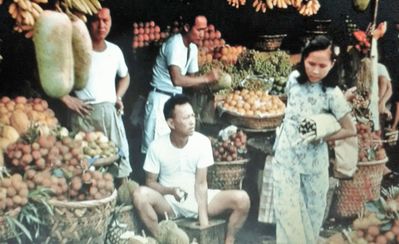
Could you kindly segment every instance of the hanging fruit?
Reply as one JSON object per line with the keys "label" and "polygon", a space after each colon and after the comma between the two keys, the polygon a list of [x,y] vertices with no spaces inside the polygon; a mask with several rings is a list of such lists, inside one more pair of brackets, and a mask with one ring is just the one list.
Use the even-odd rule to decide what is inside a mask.
{"label": "hanging fruit", "polygon": [[353,3],[356,10],[361,11],[365,11],[367,8],[370,2],[370,0],[353,0]]}

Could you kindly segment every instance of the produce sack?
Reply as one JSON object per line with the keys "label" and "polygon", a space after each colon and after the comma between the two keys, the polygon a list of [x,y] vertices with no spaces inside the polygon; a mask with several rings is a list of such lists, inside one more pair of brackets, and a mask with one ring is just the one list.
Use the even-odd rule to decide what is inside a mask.
{"label": "produce sack", "polygon": [[336,140],[334,150],[335,154],[334,169],[334,178],[347,178],[352,177],[357,169],[358,157],[358,140],[357,136],[352,136],[354,137],[350,137],[340,140]]}
{"label": "produce sack", "polygon": [[353,0],[353,3],[356,10],[361,11],[365,11],[367,8],[370,2],[370,0]]}

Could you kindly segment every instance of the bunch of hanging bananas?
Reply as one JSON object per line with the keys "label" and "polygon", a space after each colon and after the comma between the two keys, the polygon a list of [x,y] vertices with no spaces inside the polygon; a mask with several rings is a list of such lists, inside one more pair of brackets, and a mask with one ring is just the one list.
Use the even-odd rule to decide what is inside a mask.
{"label": "bunch of hanging bananas", "polygon": [[14,30],[18,32],[26,32],[25,37],[30,38],[33,34],[32,30],[36,20],[40,15],[43,10],[39,4],[48,2],[48,0],[14,0],[9,6],[8,11],[12,18],[15,19],[15,23]]}
{"label": "bunch of hanging bananas", "polygon": [[76,10],[84,14],[92,15],[97,13],[102,7],[99,1],[100,0],[63,0],[62,2],[63,6],[69,10]]}
{"label": "bunch of hanging bananas", "polygon": [[238,8],[242,5],[245,5],[246,1],[247,0],[227,0],[227,3],[231,6],[237,8]]}
{"label": "bunch of hanging bananas", "polygon": [[266,9],[281,8],[285,9],[289,6],[291,6],[297,9],[301,15],[309,16],[312,15],[316,14],[320,7],[320,4],[318,0],[254,0],[252,5],[255,9],[256,12],[262,11],[264,13],[268,10]]}
{"label": "bunch of hanging bananas", "polygon": [[310,0],[306,2],[302,2],[300,6],[298,7],[297,8],[300,14],[306,16],[310,16],[316,14],[320,8],[320,4],[318,0]]}

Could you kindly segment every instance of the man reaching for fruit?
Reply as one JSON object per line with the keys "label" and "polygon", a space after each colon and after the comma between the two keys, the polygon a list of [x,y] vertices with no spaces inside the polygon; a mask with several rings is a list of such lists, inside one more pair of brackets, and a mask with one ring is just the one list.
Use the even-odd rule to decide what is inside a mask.
{"label": "man reaching for fruit", "polygon": [[195,115],[187,97],[183,95],[176,95],[166,101],[163,111],[166,120],[171,132],[156,139],[150,144],[143,168],[146,172],[146,186],[142,186],[134,191],[134,205],[141,219],[151,233],[158,239],[165,235],[164,230],[158,226],[158,216],[163,216],[165,211],[170,218],[185,217],[198,218],[201,227],[206,227],[209,223],[208,218],[227,212],[231,214],[228,219],[227,231],[225,237],[225,243],[234,243],[235,236],[246,220],[250,205],[249,195],[244,190],[209,190],[207,183],[207,167],[214,163],[210,141],[207,137],[195,131]]}
{"label": "man reaching for fruit", "polygon": [[161,47],[152,71],[152,79],[151,83],[152,89],[149,94],[145,108],[144,127],[143,138],[141,148],[141,152],[146,154],[149,143],[161,135],[170,132],[162,113],[163,105],[167,99],[174,95],[182,93],[183,87],[191,87],[211,83],[217,80],[219,75],[217,70],[213,70],[206,74],[199,76],[193,76],[199,70],[198,63],[198,50],[197,45],[204,37],[205,32],[207,28],[207,20],[205,16],[199,15],[188,18],[188,23],[184,25],[183,32],[172,36],[166,41],[165,41]]}

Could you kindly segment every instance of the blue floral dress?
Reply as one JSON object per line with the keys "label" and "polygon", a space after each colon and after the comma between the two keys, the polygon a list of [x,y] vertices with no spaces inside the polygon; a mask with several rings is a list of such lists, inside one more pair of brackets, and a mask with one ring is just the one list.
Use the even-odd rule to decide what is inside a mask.
{"label": "blue floral dress", "polygon": [[338,87],[332,88],[327,88],[324,92],[320,83],[313,84],[309,83],[303,84],[298,83],[299,72],[295,71],[290,74],[286,88],[288,101],[282,128],[278,134],[275,143],[275,154],[272,170],[274,198],[273,202],[275,214],[277,243],[285,243],[308,244],[317,243],[326,205],[326,197],[329,186],[328,165],[329,165],[327,144],[323,142],[305,144],[300,142],[299,125],[304,118],[312,115],[329,112],[333,114],[338,120],[351,111],[350,107],[346,101],[342,92]]}

